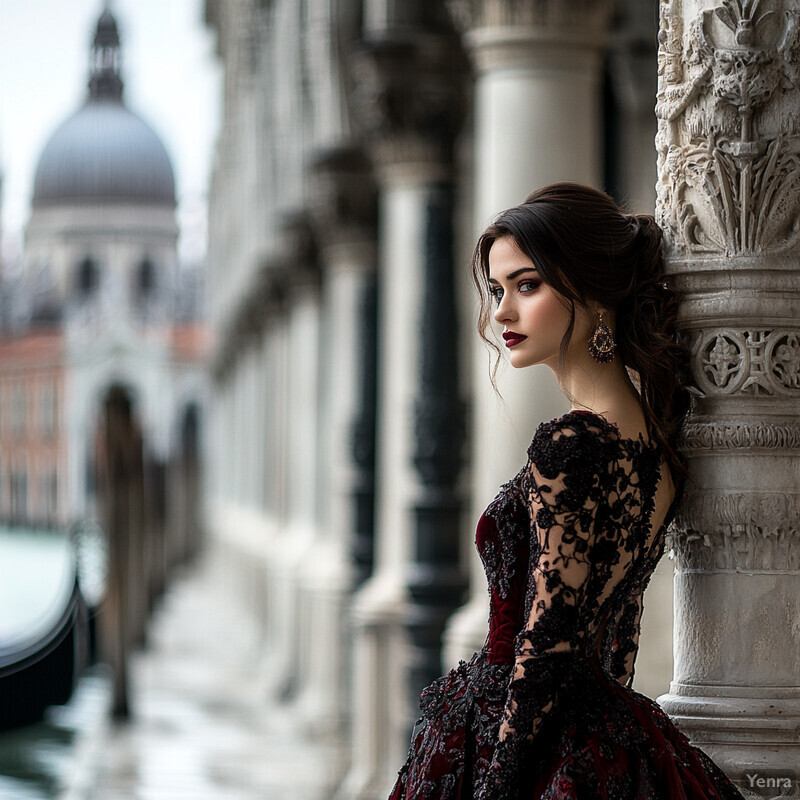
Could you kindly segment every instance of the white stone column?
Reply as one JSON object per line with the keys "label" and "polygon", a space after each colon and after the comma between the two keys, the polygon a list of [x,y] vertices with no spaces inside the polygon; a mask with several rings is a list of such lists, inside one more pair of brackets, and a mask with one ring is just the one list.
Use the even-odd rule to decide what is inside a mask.
{"label": "white stone column", "polygon": [[254,342],[250,336],[244,345],[240,354],[241,387],[242,391],[240,419],[241,431],[241,448],[239,456],[241,465],[242,505],[243,509],[253,511],[255,507],[255,465],[254,461],[256,440],[254,371],[255,361]]}
{"label": "white stone column", "polygon": [[406,601],[405,571],[410,555],[410,538],[413,524],[412,509],[418,484],[412,461],[413,445],[412,418],[418,344],[412,332],[418,316],[418,294],[414,289],[422,280],[419,253],[413,243],[420,243],[427,176],[423,168],[415,173],[409,168],[404,179],[382,190],[380,218],[381,238],[379,260],[381,271],[379,307],[380,341],[384,344],[379,355],[379,392],[376,479],[376,544],[374,573],[355,598],[352,609],[355,638],[353,761],[347,797],[373,799],[387,793],[407,746],[403,614]]}
{"label": "white stone column", "polygon": [[268,343],[266,331],[262,329],[259,333],[255,347],[253,369],[254,373],[253,382],[253,430],[254,448],[252,468],[253,472],[253,496],[254,506],[258,512],[263,514],[266,507],[266,500],[264,494],[264,488],[266,481],[267,457],[265,447],[268,419],[271,410],[267,400],[267,357]]}
{"label": "white stone column", "polygon": [[[498,0],[466,0],[450,4],[454,15],[466,30],[465,42],[474,64],[475,239],[497,213],[523,201],[532,190],[556,181],[569,180],[599,186],[601,181],[601,69],[611,2],[594,0],[549,0],[535,4]],[[499,399],[490,386],[490,366],[486,346],[474,335],[473,384],[471,521],[465,541],[471,552],[471,601],[453,617],[447,631],[445,658],[450,664],[468,656],[484,643],[488,606],[484,573],[474,548],[474,524],[500,487],[521,468],[531,438],[539,422],[559,415],[570,409],[548,367],[539,366],[517,371],[505,364],[498,374]],[[468,319],[475,319],[474,305],[470,306]]]}
{"label": "white stone column", "polygon": [[238,357],[233,367],[232,379],[233,389],[233,401],[232,436],[230,444],[233,458],[232,483],[235,503],[238,508],[244,505],[246,496],[245,461],[244,457],[246,445],[245,421],[246,407],[245,403],[246,395],[244,366],[240,352],[236,352]]}
{"label": "white stone column", "polygon": [[288,332],[288,311],[277,301],[283,290],[279,288],[280,280],[277,275],[266,274],[264,287],[266,320],[262,358],[262,405],[265,416],[265,430],[262,442],[263,482],[261,488],[263,499],[261,516],[264,528],[263,557],[261,561],[262,578],[258,600],[263,626],[263,663],[261,668],[264,694],[268,696],[278,692],[287,662],[280,656],[293,631],[289,628],[293,617],[285,613],[285,604],[290,602],[284,569],[284,552],[289,543],[286,538],[287,440],[290,417],[287,413],[290,378],[286,355]]}
{"label": "white stone column", "polygon": [[454,135],[460,123],[462,84],[460,54],[454,39],[405,25],[397,30],[384,30],[392,14],[367,32],[367,40],[355,69],[356,103],[366,129],[379,189],[378,317],[379,321],[379,352],[376,487],[376,544],[374,573],[355,597],[352,610],[354,628],[352,766],[337,796],[349,800],[376,800],[387,795],[407,750],[410,732],[406,685],[407,679],[405,619],[408,571],[415,522],[414,509],[422,493],[421,477],[415,468],[414,404],[420,379],[421,350],[420,327],[425,284],[427,213],[443,182],[453,181],[452,152]]}
{"label": "white stone column", "polygon": [[[659,42],[658,219],[665,231],[667,273],[684,295],[678,325],[691,356],[691,380],[695,394],[692,411],[682,433],[682,448],[695,483],[690,483],[670,533],[675,562],[675,672],[669,693],[658,700],[690,739],[708,753],[744,790],[772,786],[776,795],[791,796],[800,772],[800,367],[800,231],[800,12],[795,2],[768,0],[717,2],[713,0],[662,0]],[[751,783],[748,774],[774,783]]]}
{"label": "white stone column", "polygon": [[[319,492],[318,534],[304,579],[315,636],[314,650],[325,654],[324,658],[311,658],[300,707],[314,735],[341,738],[345,727],[348,695],[346,689],[349,631],[347,620],[353,573],[351,553],[356,524],[354,492],[358,476],[354,453],[353,428],[358,410],[364,370],[370,367],[362,362],[363,295],[374,278],[376,264],[375,227],[375,191],[364,155],[359,151],[343,146],[320,155],[312,166],[312,209],[322,265],[321,328],[321,411],[319,441],[321,461]],[[341,775],[331,776],[332,782],[341,781]]]}
{"label": "white stone column", "polygon": [[306,576],[316,555],[313,546],[317,533],[318,518],[319,436],[318,415],[319,401],[320,315],[319,276],[314,254],[305,249],[310,242],[310,230],[300,217],[286,222],[282,263],[288,266],[282,276],[286,300],[286,348],[283,375],[286,382],[285,483],[285,517],[280,530],[275,559],[276,569],[271,576],[276,592],[274,612],[278,637],[271,676],[272,688],[280,697],[296,699],[298,691],[307,683],[310,659],[317,657],[312,635],[313,623],[310,613]]}
{"label": "white stone column", "polygon": [[223,392],[223,439],[221,443],[224,455],[224,464],[223,489],[220,499],[226,503],[233,501],[234,486],[233,481],[233,472],[235,457],[233,442],[233,422],[235,418],[233,374],[229,372],[224,375]]}
{"label": "white stone column", "polygon": [[265,442],[265,456],[268,460],[266,471],[267,515],[276,529],[284,522],[286,510],[286,443],[288,407],[286,378],[288,369],[286,364],[287,334],[286,314],[285,309],[279,317],[277,313],[267,326],[267,361],[265,366],[269,412],[267,434]]}

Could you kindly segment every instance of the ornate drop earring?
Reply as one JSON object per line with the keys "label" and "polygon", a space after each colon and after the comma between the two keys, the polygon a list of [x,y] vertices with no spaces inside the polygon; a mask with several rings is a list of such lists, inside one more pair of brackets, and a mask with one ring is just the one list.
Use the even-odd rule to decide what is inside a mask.
{"label": "ornate drop earring", "polygon": [[599,363],[608,363],[614,359],[616,346],[612,332],[603,322],[602,312],[598,312],[599,319],[598,324],[588,341],[588,349],[589,353],[594,360]]}

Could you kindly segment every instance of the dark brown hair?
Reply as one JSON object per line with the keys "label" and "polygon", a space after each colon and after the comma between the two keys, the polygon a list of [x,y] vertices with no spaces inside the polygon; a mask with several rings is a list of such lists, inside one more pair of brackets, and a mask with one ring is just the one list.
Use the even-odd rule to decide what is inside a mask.
{"label": "dark brown hair", "polygon": [[560,295],[570,313],[570,321],[560,344],[558,368],[561,373],[574,326],[576,305],[585,306],[591,301],[616,312],[617,353],[638,387],[649,435],[659,442],[679,491],[688,474],[676,446],[680,425],[689,408],[689,395],[685,387],[689,356],[676,340],[675,325],[680,295],[665,283],[661,230],[651,215],[624,213],[608,195],[593,188],[573,183],[556,183],[533,192],[523,203],[500,213],[478,239],[472,262],[473,277],[481,299],[478,329],[481,336],[498,354],[491,377],[493,382],[500,359],[500,348],[486,336],[492,313],[489,285],[489,252],[496,239],[511,235],[522,253],[531,259],[543,281]]}

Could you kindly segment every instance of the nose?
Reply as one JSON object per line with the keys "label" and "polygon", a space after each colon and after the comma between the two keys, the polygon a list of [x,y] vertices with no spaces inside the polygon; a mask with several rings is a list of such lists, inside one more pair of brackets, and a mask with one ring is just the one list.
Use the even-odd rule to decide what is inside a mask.
{"label": "nose", "polygon": [[498,305],[495,310],[493,316],[497,323],[504,324],[516,318],[512,302],[509,298],[509,293],[504,293],[499,304]]}

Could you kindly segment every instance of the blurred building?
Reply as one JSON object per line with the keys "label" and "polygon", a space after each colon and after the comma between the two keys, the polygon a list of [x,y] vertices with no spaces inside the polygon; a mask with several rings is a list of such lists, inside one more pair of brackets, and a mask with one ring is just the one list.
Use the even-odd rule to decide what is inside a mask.
{"label": "blurred building", "polygon": [[[473,243],[493,214],[522,201],[531,190],[556,180],[574,180],[605,188],[636,212],[654,209],[658,2],[460,0],[400,3],[383,0],[206,0],[205,11],[225,73],[223,118],[211,191],[209,284],[215,343],[211,421],[212,469],[206,494],[214,546],[264,626],[268,691],[294,706],[314,734],[350,743],[351,751],[321,796],[375,799],[386,795],[404,758],[419,688],[483,644],[488,609],[484,577],[473,543],[475,522],[501,484],[518,472],[536,425],[569,409],[545,366],[499,376],[500,401],[489,384],[490,361],[475,332],[476,306],[468,264]],[[671,564],[665,558],[649,589],[635,688],[653,696],[666,690],[671,676]]]}
{"label": "blurred building", "polygon": [[178,259],[175,184],[171,161],[158,135],[125,104],[119,31],[114,17],[107,8],[100,14],[91,45],[88,93],[84,104],[50,136],[36,168],[31,215],[27,226],[21,272],[4,276],[0,354],[0,519],[22,524],[64,525],[96,514],[94,456],[103,400],[112,385],[122,387],[129,395],[142,428],[148,459],[162,465],[180,456],[189,435],[196,437],[205,399],[203,359],[208,346],[202,306],[202,275],[182,269]]}

